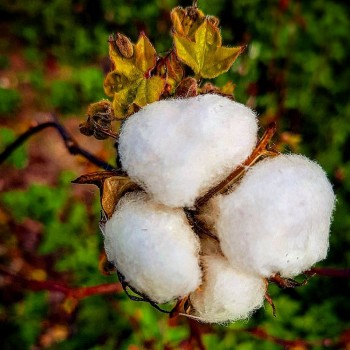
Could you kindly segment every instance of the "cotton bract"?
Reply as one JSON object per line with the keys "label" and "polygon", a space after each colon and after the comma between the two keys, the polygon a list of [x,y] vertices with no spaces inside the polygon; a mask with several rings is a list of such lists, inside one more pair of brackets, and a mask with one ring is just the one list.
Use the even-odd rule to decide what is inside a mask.
{"label": "cotton bract", "polygon": [[119,139],[119,150],[123,168],[133,180],[143,187],[158,202],[173,207],[192,207],[196,199],[227,176],[231,171],[248,157],[256,143],[257,133],[257,126],[256,115],[247,107],[222,96],[210,94],[184,99],[163,100],[150,104],[128,118],[124,124]]}
{"label": "cotton bract", "polygon": [[157,204],[142,193],[131,193],[122,198],[118,204],[115,212],[106,224],[104,229],[105,243],[105,248],[108,258],[125,277],[127,282],[137,290],[145,294],[153,301],[163,303],[188,294],[196,289],[201,282],[201,272],[198,259],[199,241],[192,231],[182,210],[168,208],[162,205]]}
{"label": "cotton bract", "polygon": [[222,195],[216,201],[218,208],[217,233],[220,239],[222,251],[234,267],[262,276],[269,277],[277,273],[285,277],[293,277],[308,269],[314,264],[326,257],[329,244],[329,232],[331,219],[335,198],[332,188],[324,172],[319,165],[302,156],[296,155],[280,155],[276,157],[265,159],[251,168],[243,178],[241,183],[228,195]]}
{"label": "cotton bract", "polygon": [[248,318],[255,310],[263,305],[264,297],[266,289],[263,279],[232,268],[226,259],[219,255],[203,256],[203,262],[205,274],[205,280],[202,286],[198,290],[191,294],[190,300],[195,310],[195,314],[202,322],[217,323],[225,323],[225,322]]}

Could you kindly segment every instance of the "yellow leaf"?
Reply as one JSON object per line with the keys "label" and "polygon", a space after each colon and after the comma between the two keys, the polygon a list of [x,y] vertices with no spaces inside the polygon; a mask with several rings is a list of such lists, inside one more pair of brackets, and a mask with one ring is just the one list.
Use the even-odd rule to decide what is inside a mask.
{"label": "yellow leaf", "polygon": [[129,81],[133,81],[141,77],[146,74],[154,67],[156,63],[157,55],[155,50],[153,46],[145,34],[141,33],[138,40],[136,44],[133,44],[133,55],[129,58],[122,55],[116,47],[116,46],[110,43],[109,49],[110,57],[114,65],[114,69],[113,73],[124,78]]}
{"label": "yellow leaf", "polygon": [[177,56],[186,64],[191,67],[198,76],[205,78],[213,78],[229,70],[229,69],[238,56],[242,51],[243,47],[236,47],[232,48],[226,47],[222,47],[222,42],[221,35],[218,28],[207,19],[206,19],[198,29],[195,34],[195,42],[180,34],[174,32],[174,42]]}
{"label": "yellow leaf", "polygon": [[138,86],[137,94],[134,100],[135,104],[141,107],[145,106],[147,104],[152,103],[158,100],[164,88],[165,83],[164,79],[158,76],[154,76],[148,79],[143,79]]}
{"label": "yellow leaf", "polygon": [[128,109],[131,104],[135,104],[139,107],[142,107],[149,103],[153,102],[158,101],[164,89],[165,83],[165,79],[158,76],[154,76],[147,79],[145,78],[140,78],[136,81],[132,82],[124,89],[116,93],[115,92],[113,104],[114,113],[116,118],[121,119],[128,115]]}
{"label": "yellow leaf", "polygon": [[135,65],[141,72],[146,73],[155,66],[156,62],[157,55],[155,50],[153,46],[147,37],[144,33],[141,33],[139,38],[134,48],[135,52]]}
{"label": "yellow leaf", "polygon": [[218,94],[232,98],[235,87],[235,85],[230,81],[228,81],[224,86],[220,88],[216,86],[209,82],[207,82],[199,89],[201,94],[205,94],[209,93]]}
{"label": "yellow leaf", "polygon": [[134,56],[130,58],[123,57],[119,52],[119,51],[114,50],[114,46],[110,45],[110,57],[114,65],[114,70],[109,74],[114,73],[114,75],[124,77],[124,79],[128,80],[132,80],[136,77],[140,76],[142,73],[135,65],[135,60]]}
{"label": "yellow leaf", "polygon": [[120,74],[115,71],[111,71],[113,72],[108,73],[104,81],[104,90],[106,95],[110,97],[114,97],[114,94],[119,91],[123,89],[130,84],[130,80],[127,79],[126,76]]}
{"label": "yellow leaf", "polygon": [[220,88],[221,93],[225,94],[226,95],[232,96],[234,92],[236,86],[232,81],[228,81],[224,86]]}
{"label": "yellow leaf", "polygon": [[128,85],[123,89],[119,91],[114,94],[113,106],[114,114],[117,119],[123,119],[127,114],[128,107],[132,102],[135,99],[137,91],[137,84],[139,84],[142,79],[143,78],[139,78],[138,80]]}
{"label": "yellow leaf", "polygon": [[[151,76],[151,72],[155,67],[157,60],[157,55],[155,50],[151,43],[145,34],[141,33],[136,44],[133,44],[132,51],[129,46],[127,51],[132,52],[132,55],[122,55],[115,42],[110,41],[110,56],[115,69],[106,76],[104,83],[105,93],[109,96],[113,97],[113,108],[115,117],[122,120],[138,107],[142,107],[149,103],[159,100],[165,86],[165,79],[158,76]],[[129,43],[124,36],[121,41]],[[118,38],[122,37],[119,34]]]}

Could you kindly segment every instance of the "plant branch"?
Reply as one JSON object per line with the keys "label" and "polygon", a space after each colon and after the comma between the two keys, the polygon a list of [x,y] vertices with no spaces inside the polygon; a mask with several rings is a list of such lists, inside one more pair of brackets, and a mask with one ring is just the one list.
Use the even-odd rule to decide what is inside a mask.
{"label": "plant branch", "polygon": [[200,324],[196,321],[190,318],[188,318],[187,321],[189,326],[190,332],[190,339],[193,339],[197,345],[198,346],[198,350],[206,350],[206,348],[203,342],[202,337],[202,332],[200,326]]}
{"label": "plant branch", "polygon": [[75,155],[81,155],[89,161],[97,166],[106,170],[114,170],[115,168],[111,165],[96,157],[86,150],[80,147],[77,143],[64,127],[61,124],[54,120],[45,122],[32,127],[22,134],[13,142],[6,147],[0,154],[0,165],[19,147],[30,137],[47,128],[53,128],[57,130],[70,154]]}
{"label": "plant branch", "polygon": [[307,284],[310,278],[316,275],[325,277],[346,278],[350,278],[350,269],[341,268],[319,267],[315,267],[309,270],[308,270],[303,273],[306,277],[305,281],[299,282],[290,278],[284,278],[278,274],[276,274],[268,279],[268,281],[277,284],[281,288],[293,288],[303,286]]}
{"label": "plant branch", "polygon": [[216,186],[211,189],[203,196],[198,199],[195,204],[196,208],[203,206],[208,200],[217,194],[221,193],[225,193],[232,185],[235,181],[239,179],[247,170],[251,166],[256,163],[259,159],[265,156],[274,156],[278,154],[278,152],[273,150],[268,149],[269,143],[276,131],[276,123],[271,123],[268,127],[265,133],[254,150],[244,163],[236,168],[222,181]]}
{"label": "plant branch", "polygon": [[10,271],[6,268],[0,265],[0,274],[10,277],[14,282],[21,284],[21,286],[27,289],[34,291],[46,291],[59,292],[63,294],[67,297],[70,297],[78,299],[82,299],[89,296],[94,295],[108,294],[115,293],[119,293],[123,291],[123,289],[120,283],[103,284],[94,286],[83,287],[73,288],[68,286],[64,283],[51,280],[46,280],[42,281],[30,279]]}
{"label": "plant branch", "polygon": [[294,348],[299,347],[303,349],[316,346],[334,346],[334,342],[330,339],[324,339],[312,341],[309,341],[301,339],[289,340],[277,337],[269,334],[263,329],[259,327],[248,329],[244,329],[236,330],[243,332],[248,333],[257,338],[271,342],[282,346],[286,349]]}
{"label": "plant branch", "polygon": [[327,277],[347,278],[350,278],[350,269],[342,268],[321,267],[320,267],[316,267],[309,270],[304,273],[306,275],[315,275]]}

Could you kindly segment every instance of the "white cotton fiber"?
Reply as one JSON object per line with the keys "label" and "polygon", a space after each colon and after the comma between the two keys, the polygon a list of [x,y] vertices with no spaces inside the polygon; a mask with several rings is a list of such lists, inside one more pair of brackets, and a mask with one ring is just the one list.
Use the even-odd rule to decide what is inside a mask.
{"label": "white cotton fiber", "polygon": [[263,279],[234,269],[230,265],[228,261],[223,256],[217,255],[209,255],[203,257],[204,273],[204,284],[190,296],[191,303],[194,308],[194,315],[198,317],[200,321],[211,323],[223,323],[247,318],[257,309],[263,305],[266,287]]}
{"label": "white cotton fiber", "polygon": [[199,241],[190,227],[184,213],[181,209],[173,209],[157,204],[141,192],[128,194],[122,198],[118,204],[115,212],[104,228],[105,248],[108,258],[125,277],[127,282],[137,290],[145,294],[153,301],[163,303],[185,295],[195,290],[201,282],[201,271],[198,258],[199,250]]}
{"label": "white cotton fiber", "polygon": [[192,207],[196,199],[222,180],[236,167],[248,157],[256,143],[257,133],[257,124],[256,115],[247,107],[222,96],[210,94],[185,99],[175,99],[159,101],[146,106],[138,112],[129,117],[123,125],[119,140],[119,150],[123,168],[133,180],[143,187],[158,202],[173,207]]}
{"label": "white cotton fiber", "polygon": [[326,257],[329,244],[329,233],[331,220],[335,199],[332,187],[321,167],[305,157],[298,155],[280,155],[273,158],[268,158],[253,166],[232,193],[220,196],[217,201],[219,213],[217,223],[217,231],[223,252],[233,266],[261,276],[269,277],[276,273],[280,273],[283,277],[293,277],[308,269],[314,264]]}

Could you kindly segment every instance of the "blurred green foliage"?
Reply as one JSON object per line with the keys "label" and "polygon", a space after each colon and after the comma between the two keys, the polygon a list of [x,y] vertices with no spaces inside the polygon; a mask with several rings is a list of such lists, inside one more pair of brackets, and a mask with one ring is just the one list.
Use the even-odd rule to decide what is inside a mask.
{"label": "blurred green foliage", "polygon": [[[249,44],[247,50],[234,65],[230,72],[217,79],[217,85],[223,85],[228,79],[237,84],[235,95],[239,102],[248,103],[259,113],[262,125],[277,119],[280,130],[302,135],[299,151],[318,161],[325,169],[334,185],[338,200],[332,231],[329,258],[322,264],[327,266],[350,267],[350,156],[350,104],[349,100],[350,60],[350,8],[347,1],[238,0],[199,1],[199,6],[206,13],[219,16],[225,45]],[[29,70],[26,80],[38,94],[39,105],[65,113],[83,113],[89,103],[103,98],[103,75],[109,68],[106,58],[108,33],[121,31],[136,41],[139,31],[144,30],[154,43],[159,53],[171,48],[169,10],[176,5],[189,6],[191,1],[159,0],[101,0],[63,0],[43,1],[5,0],[0,3],[0,16],[5,35],[0,35],[0,46],[4,52],[15,50],[11,42],[15,41],[28,62]],[[1,195],[2,204],[18,224],[27,218],[42,222],[44,230],[38,253],[53,260],[53,270],[67,275],[74,285],[90,285],[114,281],[116,277],[102,277],[97,270],[98,257],[102,246],[102,239],[97,227],[99,206],[97,200],[92,210],[72,197],[70,181],[75,177],[71,174],[64,174],[56,187],[33,184],[24,191],[9,191]],[[274,287],[270,290],[277,308],[277,318],[273,317],[269,307],[256,313],[250,321],[215,327],[215,332],[202,335],[207,349],[280,349],[281,346],[253,338],[239,329],[258,326],[275,336],[287,339],[335,339],[350,327],[349,280],[315,276],[306,286],[296,290],[280,290]],[[97,296],[82,300],[75,314],[67,322],[72,331],[66,339],[49,349],[131,349],[131,344],[139,348],[162,349],[167,345],[176,348],[188,337],[189,329],[185,320],[171,327],[165,316],[147,305],[129,301],[125,295]],[[2,349],[25,349],[36,343],[41,330],[39,324],[47,318],[48,293],[26,293],[0,310],[1,330],[7,335],[2,340]],[[17,90],[0,88],[0,115],[14,113],[19,107],[21,96]],[[10,160],[11,164],[22,168],[26,163],[24,150],[18,150]],[[2,129],[0,135],[2,144],[9,142],[15,136],[7,129]],[[52,66],[65,67],[65,74],[46,77]],[[10,59],[5,55],[0,58],[0,70],[8,69]],[[315,345],[314,350],[323,348]]]}
{"label": "blurred green foliage", "polygon": [[2,88],[0,86],[0,117],[3,116],[9,115],[9,114],[14,112],[18,109],[21,99],[21,97],[18,91],[14,89],[10,89]]}
{"label": "blurred green foliage", "polygon": [[80,112],[82,108],[93,102],[97,99],[101,99],[105,97],[101,87],[101,82],[103,82],[103,73],[100,69],[93,67],[85,67],[81,69],[78,68],[74,70],[71,77],[65,80],[54,80],[51,85],[50,105],[64,113],[69,113]]}

